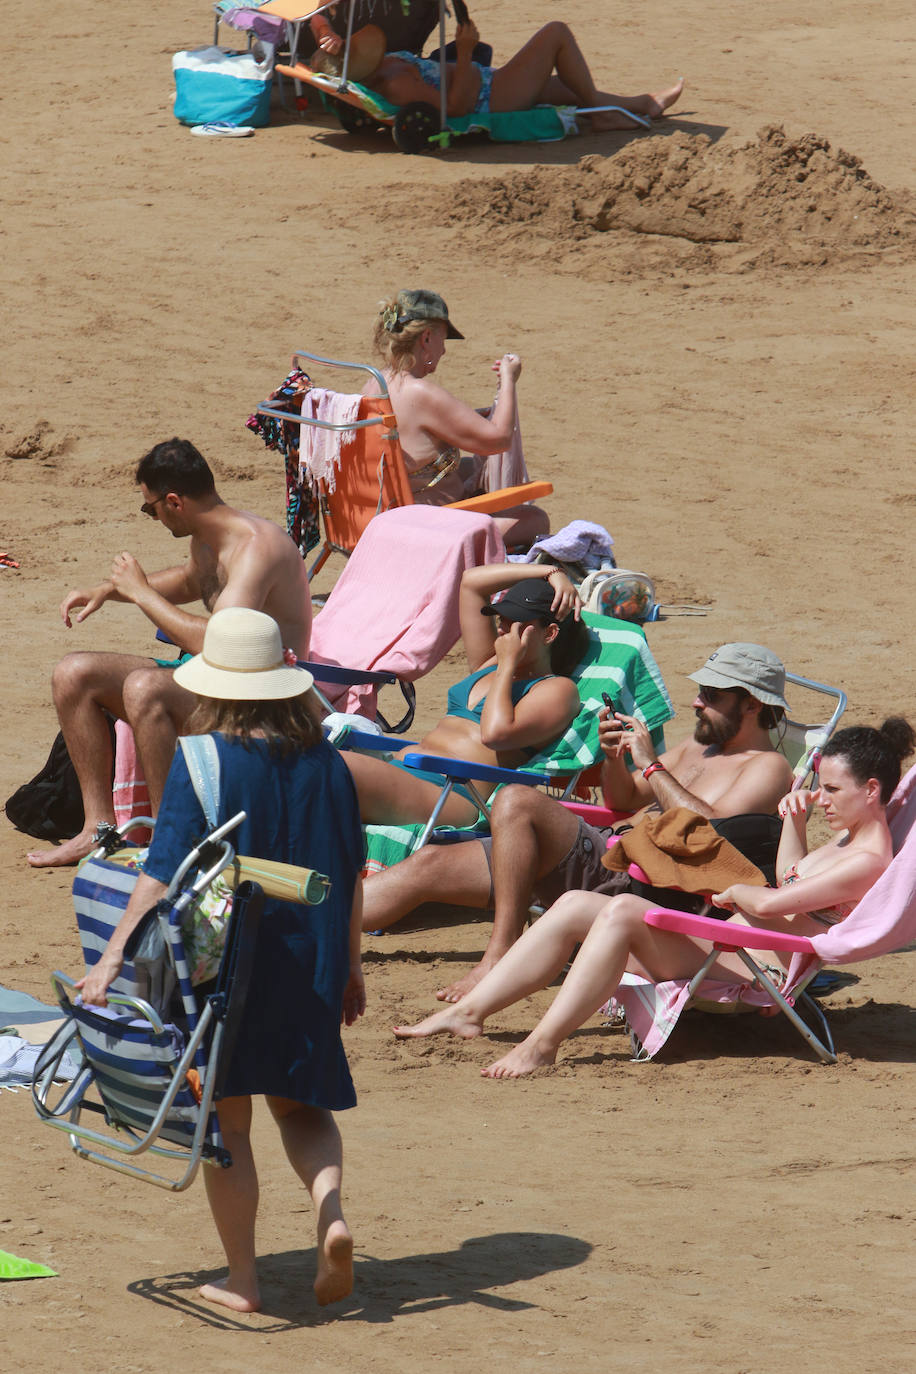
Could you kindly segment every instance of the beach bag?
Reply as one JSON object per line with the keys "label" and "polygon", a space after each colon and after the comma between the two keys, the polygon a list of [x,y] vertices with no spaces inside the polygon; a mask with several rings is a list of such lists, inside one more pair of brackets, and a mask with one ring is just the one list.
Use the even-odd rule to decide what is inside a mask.
{"label": "beach bag", "polygon": [[656,599],[654,583],[646,574],[630,570],[617,568],[603,568],[589,574],[578,589],[583,605],[583,609],[589,612],[640,624],[657,619],[660,607]]}
{"label": "beach bag", "polygon": [[[84,825],[84,813],[80,786],[63,735],[59,732],[55,738],[45,765],[37,775],[14,792],[5,804],[6,817],[19,830],[38,839],[49,841],[67,840],[79,834]],[[108,716],[109,731],[114,749],[114,719]]]}
{"label": "beach bag", "polygon": [[237,52],[214,46],[176,53],[172,60],[176,89],[174,115],[180,122],[190,125],[222,123],[238,126],[262,127],[268,124],[273,68],[273,49],[256,43],[249,52]]}

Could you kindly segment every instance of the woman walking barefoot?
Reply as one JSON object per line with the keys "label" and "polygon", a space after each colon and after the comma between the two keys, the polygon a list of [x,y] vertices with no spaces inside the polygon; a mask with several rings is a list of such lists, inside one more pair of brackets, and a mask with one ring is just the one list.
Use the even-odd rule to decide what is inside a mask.
{"label": "woman walking barefoot", "polygon": [[[340,1023],[353,1024],[366,1007],[360,960],[362,840],[354,787],[341,757],[322,737],[308,671],[285,665],[279,627],[270,617],[251,609],[229,608],[216,612],[207,625],[202,653],[176,669],[176,680],[200,698],[189,729],[213,737],[219,761],[219,825],[243,809],[247,816],[232,838],[242,853],[318,869],[332,879],[328,898],[316,908],[268,899],[258,929],[250,981],[237,1038],[216,1107],[223,1140],[233,1159],[229,1168],[204,1166],[207,1197],[228,1264],[227,1278],[201,1287],[204,1299],[244,1313],[260,1307],[255,1250],[258,1181],[251,1146],[252,1096],[264,1096],[290,1163],[311,1196],[317,1220],[317,1275],[313,1286],[319,1305],[339,1301],[351,1291],[353,1242],[341,1206],[342,1144],[333,1112],[355,1106],[356,1099],[340,1036]],[[182,859],[208,828],[182,753],[177,751],[169,774],[150,850],[128,905],[102,956],[80,985],[84,1002],[105,1005],[107,987],[122,969],[124,943],[141,917],[160,898]]]}
{"label": "woman walking barefoot", "polygon": [[[653,903],[629,894],[608,899],[584,892],[568,892],[534,924],[475,988],[457,1003],[410,1027],[395,1027],[398,1038],[446,1033],[469,1039],[481,1034],[487,1017],[553,982],[578,944],[582,945],[553,1003],[529,1036],[510,1052],[481,1071],[486,1078],[516,1078],[555,1062],[559,1044],[613,996],[626,970],[658,982],[693,977],[709,953],[702,941],[645,925],[644,914]],[[823,749],[818,790],[789,793],[779,804],[784,826],[776,863],[781,885],[775,889],[738,885],[714,896],[712,901],[757,925],[807,936],[844,919],[890,863],[893,852],[884,809],[900,777],[902,759],[913,750],[916,737],[908,722],[892,717],[878,731],[868,726],[838,731]],[[809,854],[805,826],[814,805],[820,806],[837,838]],[[731,981],[747,972],[736,954],[722,954],[709,971],[710,978]]]}

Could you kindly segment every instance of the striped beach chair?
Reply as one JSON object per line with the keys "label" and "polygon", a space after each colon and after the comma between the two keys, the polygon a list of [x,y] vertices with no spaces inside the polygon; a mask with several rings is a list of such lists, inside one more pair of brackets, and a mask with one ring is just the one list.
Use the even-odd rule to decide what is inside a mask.
{"label": "striped beach chair", "polygon": [[[222,1067],[229,1061],[239,1014],[245,998],[253,946],[264,896],[257,884],[246,882],[237,887],[216,987],[199,1008],[193,989],[181,933],[182,918],[204,890],[236,858],[226,835],[245,818],[243,811],[212,833],[181,865],[163,899],[153,908],[128,945],[130,974],[147,990],[159,989],[158,1005],[139,994],[123,972],[105,1007],[84,1006],[75,995],[75,982],[59,971],[52,974],[52,984],[66,1019],[37,1060],[32,1086],[33,1103],[42,1121],[68,1134],[73,1151],[79,1156],[174,1192],[188,1188],[202,1160],[226,1168],[232,1161],[222,1142],[212,1100],[219,1089]],[[98,961],[103,929],[111,930],[110,902],[123,912],[136,873],[96,857],[89,873],[84,872],[77,901],[84,907],[80,930],[88,932],[87,965]],[[55,1070],[71,1045],[81,1052],[83,1064],[78,1076],[63,1089],[54,1085]],[[137,1158],[148,1153],[171,1162],[166,1174],[145,1166]],[[149,975],[149,963],[159,961],[168,972]],[[156,924],[165,941],[151,954]],[[87,1123],[94,1116],[102,1116],[105,1130]]]}
{"label": "striped beach chair", "polygon": [[[640,626],[583,611],[582,619],[589,631],[589,646],[571,675],[580,696],[580,710],[562,737],[513,771],[436,756],[406,754],[404,764],[443,775],[443,789],[428,821],[422,826],[367,826],[368,871],[374,872],[391,866],[427,843],[433,835],[441,810],[457,782],[473,793],[484,817],[489,815],[489,793],[497,787],[511,783],[548,786],[560,799],[572,797],[603,757],[598,741],[599,712],[604,706],[602,694],[607,691],[621,712],[644,721],[658,750],[664,749],[663,727],[675,713],[659,669]],[[354,741],[361,747],[401,749],[404,743],[352,732],[340,745]],[[469,838],[489,830],[485,820],[476,827],[447,833],[451,836]],[[437,830],[436,840],[444,836]]]}

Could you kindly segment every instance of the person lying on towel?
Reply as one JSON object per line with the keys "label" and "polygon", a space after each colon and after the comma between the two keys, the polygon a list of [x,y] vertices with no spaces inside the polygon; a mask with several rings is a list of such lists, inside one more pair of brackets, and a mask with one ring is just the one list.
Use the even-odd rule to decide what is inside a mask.
{"label": "person lying on towel", "polygon": [[[543,27],[501,68],[482,66],[471,59],[480,34],[471,19],[456,28],[456,60],[446,64],[447,114],[454,117],[529,109],[539,104],[573,106],[587,111],[594,132],[633,128],[635,123],[625,112],[630,111],[644,119],[658,119],[677,101],[683,88],[683,79],[658,93],[622,96],[599,90],[573,34],[566,24],[555,20]],[[440,63],[403,51],[386,54],[374,71],[360,80],[396,107],[420,101],[438,106]],[[600,106],[616,106],[620,109],[590,113]]]}

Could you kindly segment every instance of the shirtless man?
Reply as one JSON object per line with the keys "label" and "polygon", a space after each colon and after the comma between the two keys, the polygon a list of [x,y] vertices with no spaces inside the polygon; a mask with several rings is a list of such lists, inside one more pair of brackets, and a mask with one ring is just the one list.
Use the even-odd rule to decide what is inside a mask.
{"label": "shirtless man", "polygon": [[[210,467],[191,443],[177,438],[157,444],[139,463],[135,479],[143,497],[142,513],[158,521],[177,539],[191,537],[188,561],[148,576],[130,552],[118,553],[108,578],[92,588],[70,590],[59,609],[66,627],[80,623],[109,601],[132,602],[188,656],[201,652],[208,617],[180,609],[184,604],[202,601],[209,612],[235,605],[263,611],[279,622],[283,643],[301,658],[307,656],[311,623],[311,605],[305,566],[292,540],[274,523],[225,505],[217,494]],[[174,683],[170,665],[149,657],[112,653],[74,652],[56,666],[52,681],[54,702],[82,791],[85,825],[78,835],[56,848],[29,853],[27,862],[36,867],[74,865],[92,848],[97,823],[114,821],[111,786],[112,753],[106,711],[132,724],[155,815],[174,752],[177,736],[195,704],[195,697]]]}
{"label": "shirtless man", "polygon": [[[626,823],[631,826],[648,814],[684,806],[710,819],[773,812],[792,784],[791,770],[785,757],[774,750],[768,733],[785,712],[785,669],[774,653],[758,645],[739,643],[721,646],[691,678],[700,685],[693,707],[697,716],[694,735],[657,757],[648,729],[636,718],[603,710],[599,738],[604,755],[601,784],[607,806],[634,813]],[[439,1000],[455,1002],[465,995],[521,936],[533,897],[547,908],[567,889],[614,893],[627,883],[626,875],[611,874],[599,864],[611,830],[592,827],[542,792],[515,784],[498,792],[492,809],[490,838],[456,845],[430,845],[390,869],[367,880],[364,892],[364,931],[387,927],[424,901],[440,901],[480,908],[495,905],[493,931],[482,959],[464,978],[437,993]],[[633,761],[633,772],[627,768],[625,754]]]}

